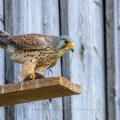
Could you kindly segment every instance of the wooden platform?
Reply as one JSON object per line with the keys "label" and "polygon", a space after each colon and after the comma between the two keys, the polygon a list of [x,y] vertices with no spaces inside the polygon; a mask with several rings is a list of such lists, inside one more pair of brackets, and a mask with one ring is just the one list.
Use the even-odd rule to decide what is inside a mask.
{"label": "wooden platform", "polygon": [[74,84],[65,78],[61,77],[52,77],[50,78],[44,78],[39,80],[39,79],[32,81],[27,81],[22,83],[12,84],[1,85],[0,88],[0,106],[5,106],[15,104],[23,103],[33,101],[47,99],[59,97],[68,96],[78,94],[80,93],[80,86],[76,84]]}

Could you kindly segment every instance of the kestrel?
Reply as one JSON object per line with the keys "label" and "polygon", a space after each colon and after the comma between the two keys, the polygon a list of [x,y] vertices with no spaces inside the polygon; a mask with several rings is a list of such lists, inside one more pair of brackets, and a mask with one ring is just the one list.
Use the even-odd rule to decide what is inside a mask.
{"label": "kestrel", "polygon": [[58,59],[65,53],[69,50],[72,50],[75,46],[75,45],[68,36],[54,36],[50,35],[34,34],[29,34],[14,36],[10,35],[3,31],[0,31],[0,47],[11,53],[11,60],[12,60],[17,63],[23,64],[20,75],[20,77],[22,80],[28,75],[30,75],[30,79],[34,80],[36,77],[35,73],[39,73],[42,74],[45,70],[50,68],[56,65]]}

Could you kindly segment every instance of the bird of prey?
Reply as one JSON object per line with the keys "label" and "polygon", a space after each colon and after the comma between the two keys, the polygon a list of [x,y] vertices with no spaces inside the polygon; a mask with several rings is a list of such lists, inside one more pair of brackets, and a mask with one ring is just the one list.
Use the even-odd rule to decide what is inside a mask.
{"label": "bird of prey", "polygon": [[0,31],[0,47],[11,53],[11,60],[12,60],[17,63],[23,64],[20,75],[20,77],[22,80],[28,75],[30,75],[30,79],[34,80],[36,77],[35,73],[39,73],[42,74],[45,70],[50,68],[56,65],[58,59],[65,53],[69,50],[70,50],[74,49],[75,45],[71,40],[69,37],[61,35],[62,36],[57,36],[38,34],[30,34],[20,35],[14,36],[10,35],[3,31]]}

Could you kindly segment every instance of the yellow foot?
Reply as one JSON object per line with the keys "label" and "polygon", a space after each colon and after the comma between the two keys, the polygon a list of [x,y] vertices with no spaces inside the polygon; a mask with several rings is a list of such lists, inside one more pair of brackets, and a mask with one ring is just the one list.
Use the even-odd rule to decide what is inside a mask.
{"label": "yellow foot", "polygon": [[31,73],[30,75],[30,79],[35,80],[36,76],[35,73]]}

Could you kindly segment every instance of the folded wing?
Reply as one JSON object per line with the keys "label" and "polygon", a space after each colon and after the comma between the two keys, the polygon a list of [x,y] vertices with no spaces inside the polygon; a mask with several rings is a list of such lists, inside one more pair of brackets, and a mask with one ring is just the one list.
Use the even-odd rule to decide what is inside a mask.
{"label": "folded wing", "polygon": [[46,48],[49,44],[51,42],[46,42],[48,41],[52,41],[53,38],[54,40],[54,36],[47,35],[46,37],[46,35],[34,34],[27,34],[25,35],[13,36],[9,37],[9,44],[11,44],[11,45],[21,49],[42,49]]}

